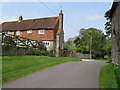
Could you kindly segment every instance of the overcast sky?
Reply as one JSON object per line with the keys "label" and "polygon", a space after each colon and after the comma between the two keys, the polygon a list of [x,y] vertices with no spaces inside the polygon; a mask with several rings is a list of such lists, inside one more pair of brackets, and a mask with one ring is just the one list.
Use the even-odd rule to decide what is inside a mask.
{"label": "overcast sky", "polygon": [[51,17],[58,16],[62,5],[62,9],[64,14],[64,24],[65,40],[66,40],[75,36],[78,35],[80,28],[89,28],[91,27],[100,29],[104,31],[104,25],[106,21],[104,17],[104,13],[109,9],[111,8],[112,4],[112,2],[44,2],[44,4],[50,8],[53,12],[52,12],[41,3],[39,2],[6,2],[2,3],[2,15],[0,20],[1,22],[6,21],[11,21],[18,20],[18,18],[21,14],[23,17],[23,19],[30,19],[46,17]]}

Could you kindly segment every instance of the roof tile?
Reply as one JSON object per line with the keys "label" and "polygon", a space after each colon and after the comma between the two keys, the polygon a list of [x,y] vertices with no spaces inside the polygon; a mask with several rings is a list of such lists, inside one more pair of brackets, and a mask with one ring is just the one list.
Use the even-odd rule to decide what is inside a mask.
{"label": "roof tile", "polygon": [[58,19],[58,17],[49,17],[45,18],[34,19],[22,20],[21,22],[17,21],[9,22],[5,22],[1,24],[2,26],[2,31],[12,31],[21,30],[36,29],[51,29],[55,28],[56,22]]}

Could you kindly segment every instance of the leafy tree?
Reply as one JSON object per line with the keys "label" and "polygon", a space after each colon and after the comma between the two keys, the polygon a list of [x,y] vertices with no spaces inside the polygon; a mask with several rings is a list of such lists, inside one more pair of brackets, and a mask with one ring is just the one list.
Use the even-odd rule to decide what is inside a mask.
{"label": "leafy tree", "polygon": [[75,46],[73,42],[74,41],[66,41],[64,46],[64,50],[67,51],[71,52],[75,50]]}
{"label": "leafy tree", "polygon": [[105,24],[105,28],[106,32],[107,36],[106,34],[107,39],[106,44],[104,48],[104,49],[107,53],[107,54],[111,60],[111,52],[112,44],[111,39],[112,27],[110,15],[111,9],[109,9],[109,10],[105,12],[105,17],[107,21]]}
{"label": "leafy tree", "polygon": [[[83,29],[85,30],[81,29],[83,30],[81,35],[81,30],[80,32],[81,37],[79,37],[73,42],[75,43],[77,48],[78,48],[78,51],[80,51],[84,53],[85,52],[89,52],[91,47],[92,49],[92,56],[95,58],[104,58],[104,56],[106,53],[106,52],[103,48],[106,42],[106,37],[102,31],[103,30],[101,30],[94,28],[90,28],[86,29]],[[91,46],[90,48],[90,44],[92,44]]]}
{"label": "leafy tree", "polygon": [[112,28],[111,24],[110,13],[111,9],[110,8],[107,12],[106,10],[104,17],[106,18],[107,22],[105,24],[105,28],[107,36],[111,36]]}
{"label": "leafy tree", "polygon": [[76,51],[80,53],[84,53],[85,50],[86,52],[86,47],[85,46],[81,46],[78,48],[76,48]]}

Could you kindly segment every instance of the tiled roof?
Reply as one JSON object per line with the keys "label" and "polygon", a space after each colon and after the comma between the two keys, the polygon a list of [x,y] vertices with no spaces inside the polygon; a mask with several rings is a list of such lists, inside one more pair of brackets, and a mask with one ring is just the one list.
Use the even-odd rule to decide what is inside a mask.
{"label": "tiled roof", "polygon": [[2,26],[2,31],[11,31],[22,30],[37,29],[54,29],[57,21],[58,19],[58,17],[49,17],[45,18],[34,19],[22,20],[21,22],[17,21],[9,22],[5,22],[1,24]]}

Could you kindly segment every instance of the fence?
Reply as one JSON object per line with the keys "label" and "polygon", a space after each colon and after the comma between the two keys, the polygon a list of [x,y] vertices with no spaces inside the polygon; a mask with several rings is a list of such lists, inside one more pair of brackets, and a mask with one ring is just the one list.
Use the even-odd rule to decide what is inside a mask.
{"label": "fence", "polygon": [[73,52],[64,52],[64,57],[70,57],[83,58],[90,58],[90,54],[86,54]]}

